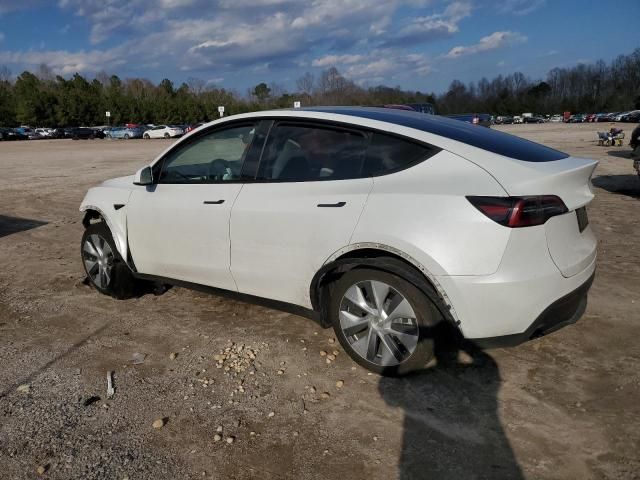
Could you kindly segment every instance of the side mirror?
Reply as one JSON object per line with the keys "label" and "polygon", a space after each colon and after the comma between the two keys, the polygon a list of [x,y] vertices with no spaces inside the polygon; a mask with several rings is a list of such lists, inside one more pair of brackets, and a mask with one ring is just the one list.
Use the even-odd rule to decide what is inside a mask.
{"label": "side mirror", "polygon": [[137,171],[134,177],[134,185],[142,185],[144,186],[153,184],[153,178],[151,166],[147,166]]}

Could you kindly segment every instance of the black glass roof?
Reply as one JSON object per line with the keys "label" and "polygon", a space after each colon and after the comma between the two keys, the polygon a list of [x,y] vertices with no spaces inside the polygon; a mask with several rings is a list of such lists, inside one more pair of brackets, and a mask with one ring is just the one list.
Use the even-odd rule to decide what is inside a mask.
{"label": "black glass roof", "polygon": [[462,142],[478,148],[519,160],[531,162],[543,162],[559,160],[568,157],[569,155],[559,151],[519,137],[477,125],[441,116],[396,109],[371,107],[310,107],[303,110],[339,114],[387,122],[419,130]]}

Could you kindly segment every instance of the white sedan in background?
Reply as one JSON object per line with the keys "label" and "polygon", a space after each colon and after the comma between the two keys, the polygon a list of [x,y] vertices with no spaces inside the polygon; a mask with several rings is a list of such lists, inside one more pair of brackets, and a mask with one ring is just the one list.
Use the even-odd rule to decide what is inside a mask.
{"label": "white sedan in background", "polygon": [[146,131],[143,136],[144,139],[163,138],[173,138],[182,136],[184,134],[184,130],[181,127],[168,125],[157,125]]}
{"label": "white sedan in background", "polygon": [[[260,297],[314,316],[326,327],[332,326],[342,346],[354,360],[372,371],[394,376],[422,368],[434,357],[434,326],[447,321],[465,337],[482,346],[512,346],[574,322],[583,314],[595,269],[596,241],[585,210],[594,197],[590,180],[597,161],[572,156],[514,136],[443,117],[393,109],[352,107],[324,107],[302,110],[280,110],[230,116],[205,125],[185,136],[132,176],[109,180],[89,190],[80,208],[85,213],[81,255],[88,278],[98,291],[121,299],[134,294],[143,281],[177,285],[217,292],[228,289],[246,299]],[[274,335],[282,335],[282,325],[274,325]]]}

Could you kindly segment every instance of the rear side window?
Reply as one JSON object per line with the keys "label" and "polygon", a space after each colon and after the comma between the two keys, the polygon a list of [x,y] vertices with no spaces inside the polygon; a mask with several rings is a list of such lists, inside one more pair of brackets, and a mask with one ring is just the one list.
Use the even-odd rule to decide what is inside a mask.
{"label": "rear side window", "polygon": [[285,181],[313,181],[347,179],[361,177],[364,169],[365,157],[371,134],[363,131],[312,125],[292,124],[278,124],[271,130],[258,172],[258,180]]}
{"label": "rear side window", "polygon": [[438,148],[412,142],[401,138],[375,132],[372,136],[366,155],[365,167],[362,176],[373,176],[382,175],[406,168],[435,154],[441,150]]}

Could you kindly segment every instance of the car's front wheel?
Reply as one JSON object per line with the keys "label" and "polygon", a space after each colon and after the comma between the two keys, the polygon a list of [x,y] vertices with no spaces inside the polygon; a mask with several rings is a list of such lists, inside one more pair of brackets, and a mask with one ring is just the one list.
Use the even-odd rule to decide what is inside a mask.
{"label": "car's front wheel", "polygon": [[169,133],[165,133],[164,136],[165,139],[169,139],[170,138],[170,134]]}
{"label": "car's front wheel", "polygon": [[98,222],[88,226],[83,234],[81,246],[81,253],[84,269],[91,284],[101,293],[118,298],[128,298],[137,294],[137,280],[133,276],[129,268],[122,259],[117,250],[111,233],[104,222]]}
{"label": "car's front wheel", "polygon": [[129,134],[125,134],[124,137],[125,140],[128,140],[130,138]]}
{"label": "car's front wheel", "polygon": [[442,319],[438,310],[429,298],[417,287],[403,278],[387,272],[369,269],[355,269],[346,273],[336,282],[331,290],[329,312],[335,333],[341,344],[354,361],[372,371],[385,375],[401,375],[425,368],[433,356],[433,340],[434,328]]}
{"label": "car's front wheel", "polygon": [[145,138],[143,139],[150,139],[150,135],[147,133],[145,133],[143,137]]}

